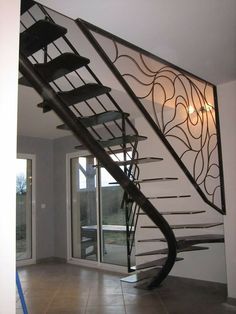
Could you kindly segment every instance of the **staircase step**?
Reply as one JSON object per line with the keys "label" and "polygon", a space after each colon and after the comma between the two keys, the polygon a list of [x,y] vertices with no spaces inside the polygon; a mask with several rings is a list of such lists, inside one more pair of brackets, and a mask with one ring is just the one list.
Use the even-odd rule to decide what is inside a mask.
{"label": "staircase step", "polygon": [[[137,265],[133,267],[130,268],[134,270],[138,270],[154,267],[162,267],[165,263],[167,259],[166,257],[162,258],[161,258],[157,260],[156,260],[141,264]],[[183,258],[177,257],[176,259],[176,263],[178,261],[181,261],[185,259]]]}
{"label": "staircase step", "polygon": [[[190,245],[185,247],[179,248],[177,249],[177,253],[193,251],[204,250],[208,249],[207,247],[197,246],[192,246]],[[164,249],[157,250],[146,252],[141,253],[134,255],[137,257],[146,256],[162,254],[168,254],[168,248]]]}
{"label": "staircase step", "polygon": [[[223,223],[204,223],[202,224],[184,224],[174,225],[170,225],[171,229],[192,229],[205,228],[209,228],[221,225],[223,225]],[[141,228],[158,228],[158,227],[154,225],[152,226],[141,226]]]}
{"label": "staircase step", "polygon": [[[208,243],[220,243],[224,242],[224,235],[220,234],[206,234],[204,235],[184,236],[176,237],[177,245],[179,248],[184,246],[188,246],[197,244]],[[151,238],[153,239],[138,240],[138,242],[166,242],[166,239],[164,238]]]}
{"label": "staircase step", "polygon": [[[69,53],[64,53],[60,55],[54,59],[46,63],[38,63],[34,64],[34,67],[48,83],[59,78],[86,65],[90,62],[90,60],[81,56],[71,53],[67,52]],[[27,80],[25,77],[19,78],[19,82],[21,85],[30,86],[31,88],[31,84]]]}
{"label": "staircase step", "polygon": [[209,243],[223,243],[224,241],[224,235],[220,234],[208,234],[204,235],[191,236],[183,237],[176,237],[177,244],[178,248],[181,248],[190,245],[200,244]]}
{"label": "staircase step", "polygon": [[142,280],[150,278],[157,275],[157,274],[160,270],[160,268],[154,268],[144,271],[142,271],[138,273],[122,278],[121,277],[121,281],[129,283],[135,283]]}
{"label": "staircase step", "polygon": [[142,183],[157,182],[162,182],[169,181],[178,180],[178,178],[172,177],[160,177],[156,178],[152,178],[137,180],[134,181],[134,183]]}
{"label": "staircase step", "polygon": [[34,24],[23,32],[21,33],[20,38],[20,48],[23,53],[27,56],[31,55],[37,51],[43,48],[60,37],[66,34],[67,30],[67,29],[61,26],[47,20],[39,20]]}
{"label": "staircase step", "polygon": [[[168,211],[160,212],[161,215],[185,215],[185,214],[189,215],[192,214],[190,215],[194,214],[205,213],[205,211],[203,210],[188,211],[184,211],[180,210],[182,211]],[[138,213],[138,215],[145,215],[147,214],[143,212],[139,212],[141,213]]]}
{"label": "staircase step", "polygon": [[[89,127],[101,124],[112,121],[124,118],[126,118],[130,115],[127,113],[123,113],[119,111],[108,111],[106,112],[105,112],[90,116],[86,117],[78,117],[78,120],[84,124],[84,126]],[[58,129],[67,130],[69,130],[69,128],[64,124],[57,126]]]}
{"label": "staircase step", "polygon": [[[58,94],[61,98],[67,105],[68,106],[76,104],[90,99],[110,92],[111,90],[110,88],[105,86],[94,83],[89,83],[84,85],[66,92],[59,92]],[[38,104],[38,107],[43,108],[43,112],[47,112],[51,110],[50,105],[51,104],[46,101],[41,102],[43,103]]]}
{"label": "staircase step", "polygon": [[[98,140],[97,142],[103,147],[110,147],[112,146],[123,145],[125,141],[125,143],[129,143],[137,141],[139,141],[147,139],[145,136],[131,135],[125,135],[127,136],[114,138],[107,140]],[[83,145],[79,145],[74,148],[77,149],[86,150],[87,148]],[[113,184],[117,184],[116,182]]]}
{"label": "staircase step", "polygon": [[163,160],[163,158],[151,157],[147,157],[145,158],[141,158],[135,159],[124,161],[115,162],[120,166],[134,164],[142,164],[154,162],[158,162]]}
{"label": "staircase step", "polygon": [[152,196],[147,198],[150,199],[165,199],[180,198],[187,198],[192,196],[190,195],[165,195],[163,196]]}
{"label": "staircase step", "polygon": [[[112,149],[112,151],[108,150],[107,149],[107,154],[111,155],[123,153],[128,153],[132,151],[132,147],[123,147],[125,148]],[[85,155],[88,157],[95,157],[92,155]],[[96,167],[95,165],[94,167]]]}
{"label": "staircase step", "polygon": [[31,8],[35,3],[34,1],[30,0],[21,0],[21,15]]}

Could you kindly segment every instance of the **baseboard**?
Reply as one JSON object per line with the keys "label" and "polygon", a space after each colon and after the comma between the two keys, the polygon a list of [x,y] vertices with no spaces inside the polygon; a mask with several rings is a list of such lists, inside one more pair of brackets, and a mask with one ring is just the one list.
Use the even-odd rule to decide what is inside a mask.
{"label": "baseboard", "polygon": [[65,263],[67,262],[65,258],[55,257],[48,257],[46,258],[37,259],[36,261],[36,264],[49,263]]}

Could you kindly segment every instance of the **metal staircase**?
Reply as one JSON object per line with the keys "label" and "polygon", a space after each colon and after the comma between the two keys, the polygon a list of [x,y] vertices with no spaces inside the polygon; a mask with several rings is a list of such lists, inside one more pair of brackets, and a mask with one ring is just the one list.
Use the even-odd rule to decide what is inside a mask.
{"label": "metal staircase", "polygon": [[[45,114],[52,110],[60,117],[63,122],[57,129],[70,130],[76,136],[79,142],[75,149],[86,150],[97,158],[101,165],[105,167],[124,190],[124,197],[122,206],[126,209],[128,255],[128,265],[129,271],[136,271],[135,274],[122,279],[128,282],[139,282],[138,287],[150,289],[158,287],[171,270],[175,262],[183,260],[182,256],[177,258],[177,253],[201,250],[206,250],[206,246],[195,246],[199,244],[223,242],[223,236],[219,234],[207,234],[175,236],[173,230],[198,229],[216,227],[220,222],[206,223],[168,223],[165,217],[179,217],[189,216],[194,217],[204,214],[205,210],[160,210],[154,206],[156,200],[160,201],[171,200],[177,201],[185,199],[189,202],[191,195],[186,193],[178,194],[161,195],[157,192],[155,196],[145,195],[142,187],[147,184],[156,184],[156,191],[161,183],[168,184],[169,181],[178,183],[178,178],[171,175],[166,176],[145,178],[140,177],[140,169],[147,164],[155,165],[163,162],[163,157],[157,156],[140,156],[139,146],[141,141],[148,140],[144,133],[140,135],[132,120],[132,114],[127,106],[126,113],[111,94],[112,89],[108,86],[104,86],[98,77],[99,73],[95,73],[89,65],[90,61],[86,56],[81,56],[66,36],[67,32],[66,28],[54,22],[48,10],[44,7],[31,0],[23,0],[21,7],[22,16],[20,42],[20,71],[24,77],[19,78],[19,83],[36,89],[41,96],[43,100],[38,106]],[[144,256],[150,259],[145,262],[139,261],[136,266],[132,265],[130,258],[136,242],[142,246],[151,243],[153,248],[135,254],[137,259]],[[153,231],[153,236],[142,239],[136,236],[137,231],[140,236],[146,228]],[[118,153],[123,152],[123,160],[119,160]],[[117,156],[115,161],[110,158],[110,154]],[[146,223],[142,224],[146,219]]]}

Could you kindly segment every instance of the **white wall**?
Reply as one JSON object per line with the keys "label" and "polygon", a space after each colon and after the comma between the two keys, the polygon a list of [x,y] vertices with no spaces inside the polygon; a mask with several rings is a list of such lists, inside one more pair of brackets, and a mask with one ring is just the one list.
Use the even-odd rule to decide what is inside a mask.
{"label": "white wall", "polygon": [[[166,220],[171,224],[181,224],[222,222],[222,215],[217,212],[205,203],[198,194],[170,154],[155,134],[151,127],[146,123],[144,118],[136,118],[135,125],[142,135],[148,136],[148,140],[139,143],[141,156],[163,157],[164,161],[157,163],[153,163],[141,165],[141,178],[168,177],[176,177],[180,179],[173,181],[147,184],[142,184],[142,191],[148,196],[178,195],[191,194],[191,198],[173,199],[165,199],[152,201],[154,205],[159,211],[192,210],[205,210],[206,212],[202,214],[188,215],[173,215],[165,216]],[[175,263],[170,275],[188,278],[217,282],[226,283],[225,256],[225,250],[223,242],[214,244],[204,244],[198,245],[209,247],[209,249],[195,252],[189,252],[178,254],[179,257],[183,257],[185,260]],[[206,234],[223,234],[223,225],[207,229],[187,229],[174,230],[176,236],[180,236]],[[136,240],[163,237],[156,229],[145,229],[138,229]],[[158,242],[144,243],[136,243],[136,249],[137,253],[150,251],[160,249]],[[141,216],[139,220],[139,225],[153,225],[146,216]],[[137,258],[137,264],[156,259],[156,256]]]}
{"label": "white wall", "polygon": [[0,226],[0,314],[10,314],[15,313],[15,291],[16,287],[15,280],[15,192],[15,176],[16,170],[15,166],[16,154],[16,133],[17,103],[18,73],[19,29],[19,0],[10,1],[0,1],[0,41],[1,45],[0,54],[0,115],[1,119],[0,128],[0,144],[1,142],[0,167],[1,178],[0,183],[0,196],[1,202],[0,211],[1,213]]}
{"label": "white wall", "polygon": [[232,298],[236,298],[236,141],[235,137],[236,129],[236,81],[227,83],[218,86],[218,95],[221,127],[222,143],[223,155],[224,171],[225,183],[226,205],[227,214],[224,221],[225,227],[225,236],[226,256],[227,270],[228,292],[228,296]]}

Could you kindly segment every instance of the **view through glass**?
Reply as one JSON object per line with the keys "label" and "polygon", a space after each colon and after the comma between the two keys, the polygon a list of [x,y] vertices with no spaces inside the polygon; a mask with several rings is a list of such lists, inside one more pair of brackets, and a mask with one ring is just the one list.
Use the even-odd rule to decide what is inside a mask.
{"label": "view through glass", "polygon": [[16,183],[16,257],[17,261],[21,260],[32,259],[32,159],[17,159],[16,164],[17,164]]}

